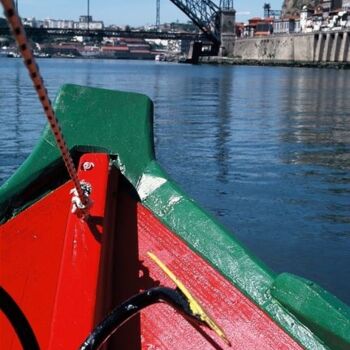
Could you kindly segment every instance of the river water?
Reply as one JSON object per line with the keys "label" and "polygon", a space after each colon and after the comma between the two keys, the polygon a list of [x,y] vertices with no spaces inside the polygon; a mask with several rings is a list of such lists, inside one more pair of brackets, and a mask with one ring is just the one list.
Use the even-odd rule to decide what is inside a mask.
{"label": "river water", "polygon": [[[48,59],[39,61],[50,95],[54,97],[60,85],[70,83],[145,93],[155,102],[155,141],[157,158],[168,173],[187,193],[228,227],[252,251],[277,272],[287,271],[314,280],[350,305],[350,71],[303,68],[197,66],[137,61],[103,61]],[[0,58],[0,183],[4,182],[28,155],[38,139],[44,122],[34,91],[20,60]]]}

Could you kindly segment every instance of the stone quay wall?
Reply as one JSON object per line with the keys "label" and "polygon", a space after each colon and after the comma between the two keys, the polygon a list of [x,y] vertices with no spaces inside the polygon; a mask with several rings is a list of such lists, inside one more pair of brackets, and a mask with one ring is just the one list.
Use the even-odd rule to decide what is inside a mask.
{"label": "stone quay wall", "polygon": [[350,63],[350,30],[345,31],[307,33],[303,34],[275,35],[267,37],[240,38],[236,39],[233,51],[233,58],[241,60],[260,61],[299,62],[320,63],[329,62]]}

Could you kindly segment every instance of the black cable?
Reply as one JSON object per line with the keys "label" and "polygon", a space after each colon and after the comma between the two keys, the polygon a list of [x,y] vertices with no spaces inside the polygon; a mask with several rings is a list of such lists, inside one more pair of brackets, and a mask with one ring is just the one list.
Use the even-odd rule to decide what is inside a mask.
{"label": "black cable", "polygon": [[10,295],[0,286],[0,310],[2,310],[9,321],[13,327],[19,339],[24,350],[39,350],[39,345],[34,333],[26,317],[22,311]]}
{"label": "black cable", "polygon": [[136,295],[127,300],[117,307],[100,323],[95,328],[81,346],[79,350],[97,350],[122,324],[145,308],[153,304],[161,302],[166,302],[174,308],[182,313],[194,318],[198,321],[201,321],[195,317],[190,309],[188,301],[181,291],[164,287],[156,287]]}

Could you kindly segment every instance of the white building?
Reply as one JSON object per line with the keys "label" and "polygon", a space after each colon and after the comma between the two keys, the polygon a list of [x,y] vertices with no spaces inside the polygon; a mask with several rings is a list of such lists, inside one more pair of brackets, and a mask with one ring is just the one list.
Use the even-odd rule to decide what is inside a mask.
{"label": "white building", "polygon": [[104,25],[103,21],[94,21],[92,16],[85,16],[85,15],[79,17],[79,22],[75,22],[75,28],[77,29],[81,29],[85,30],[89,29],[94,30],[100,30],[104,29]]}
{"label": "white building", "polygon": [[24,26],[33,27],[33,28],[37,27],[37,20],[33,17],[29,18],[22,18],[22,22]]}
{"label": "white building", "polygon": [[283,34],[296,33],[301,31],[301,27],[300,24],[301,22],[299,18],[282,18],[278,19],[275,19],[273,23],[273,33],[276,34]]}
{"label": "white building", "polygon": [[92,20],[92,16],[80,16],[79,21],[79,22],[74,21],[72,20],[50,19],[45,19],[43,22],[43,27],[46,28],[71,29],[83,29],[87,30],[88,29],[95,30],[104,29],[104,25],[103,21],[94,21]]}
{"label": "white building", "polygon": [[72,20],[65,20],[57,19],[59,20],[53,19],[45,19],[44,22],[44,28],[50,28],[69,29],[73,29],[74,27],[74,21]]}
{"label": "white building", "polygon": [[79,29],[83,29],[88,30],[86,29],[96,30],[100,30],[104,29],[104,25],[103,21],[92,21],[90,22],[75,22],[74,27],[74,28]]}
{"label": "white building", "polygon": [[300,14],[300,28],[302,32],[311,32],[313,29],[312,21],[311,18],[313,14],[313,10],[310,8],[306,6],[304,6]]}
{"label": "white building", "polygon": [[343,0],[342,4],[342,8],[345,10],[350,10],[350,0]]}

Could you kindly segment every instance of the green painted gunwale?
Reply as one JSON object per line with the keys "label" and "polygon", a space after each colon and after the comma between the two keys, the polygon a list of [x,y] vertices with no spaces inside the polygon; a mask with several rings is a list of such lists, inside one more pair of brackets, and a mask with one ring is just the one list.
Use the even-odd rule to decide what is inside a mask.
{"label": "green painted gunwale", "polygon": [[[110,91],[102,89],[89,88],[66,84],[59,92],[54,106],[68,145],[70,149],[87,149],[91,151],[104,151],[117,157],[113,166],[117,166],[138,192],[142,202],[146,206],[166,225],[262,309],[306,349],[350,349],[350,308],[334,297],[324,291],[310,282],[288,274],[277,276],[260,261],[251,254],[218,222],[184,194],[162,169],[155,160],[152,129],[153,105],[150,99],[140,94]],[[0,221],[10,209],[14,215],[28,204],[18,200],[23,192],[29,188],[37,179],[61,164],[60,156],[51,132],[47,126],[38,144],[30,156],[17,171],[0,189]]]}

